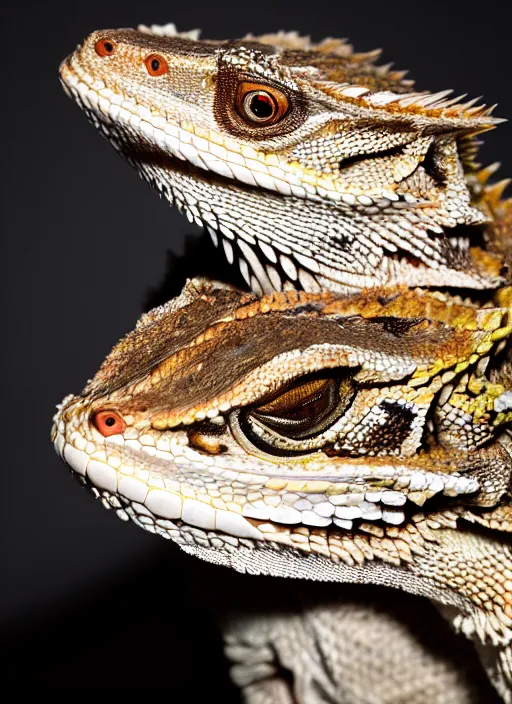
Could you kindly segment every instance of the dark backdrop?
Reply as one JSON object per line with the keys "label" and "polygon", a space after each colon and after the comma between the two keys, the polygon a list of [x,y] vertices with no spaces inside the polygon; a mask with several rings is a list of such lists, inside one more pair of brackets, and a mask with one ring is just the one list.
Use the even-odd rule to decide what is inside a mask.
{"label": "dark backdrop", "polygon": [[[197,563],[163,541],[115,518],[78,487],[55,454],[48,438],[54,406],[67,393],[79,391],[117,339],[132,327],[148,300],[156,303],[204,265],[195,258],[211,249],[199,232],[155,196],[99,136],[60,88],[57,72],[60,60],[92,30],[174,21],[181,30],[201,26],[206,37],[225,38],[282,29],[295,29],[319,39],[327,35],[347,36],[359,51],[384,47],[383,61],[395,60],[396,68],[409,68],[419,87],[434,90],[449,88],[499,104],[498,116],[512,116],[510,81],[510,25],[505,2],[488,0],[484,3],[423,1],[260,0],[256,2],[196,0],[173,4],[167,0],[85,0],[70,2],[20,0],[3,5],[1,67],[2,105],[2,262],[4,363],[2,384],[1,539],[0,624],[11,675],[39,684],[92,684],[99,671],[116,686],[148,683],[140,679],[148,665],[165,666],[165,655],[180,654],[182,667],[222,674],[206,683],[199,677],[198,689],[225,687],[222,670],[208,654],[218,641],[206,611],[189,594]],[[482,161],[505,160],[504,174],[511,171],[511,129],[506,124],[487,136]],[[221,568],[206,567],[202,580],[222,574]],[[119,663],[142,672],[119,676]]]}

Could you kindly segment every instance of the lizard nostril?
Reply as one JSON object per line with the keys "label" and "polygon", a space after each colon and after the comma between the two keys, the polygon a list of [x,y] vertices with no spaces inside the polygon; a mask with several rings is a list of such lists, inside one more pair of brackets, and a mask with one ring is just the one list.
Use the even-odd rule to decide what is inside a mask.
{"label": "lizard nostril", "polygon": [[92,418],[92,423],[101,434],[105,437],[116,434],[122,433],[126,427],[126,423],[120,414],[115,411],[109,410],[95,412]]}
{"label": "lizard nostril", "polygon": [[106,38],[107,39],[102,39],[96,42],[95,46],[95,50],[98,55],[102,57],[110,56],[115,53],[116,45],[114,41],[110,39]]}
{"label": "lizard nostril", "polygon": [[153,76],[161,76],[167,73],[169,69],[168,65],[166,61],[162,56],[155,54],[150,54],[145,60],[144,62],[149,74]]}

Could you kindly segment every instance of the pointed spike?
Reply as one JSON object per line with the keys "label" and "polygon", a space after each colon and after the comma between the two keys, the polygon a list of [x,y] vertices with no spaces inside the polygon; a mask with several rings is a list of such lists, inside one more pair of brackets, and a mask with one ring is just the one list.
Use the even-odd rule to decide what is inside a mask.
{"label": "pointed spike", "polygon": [[477,105],[475,106],[464,110],[466,114],[467,114],[473,117],[475,116],[479,116],[483,114],[485,114],[486,106],[484,105]]}
{"label": "pointed spike", "polygon": [[485,184],[493,174],[497,172],[501,165],[501,162],[495,162],[479,170],[477,174],[477,177],[481,184]]}
{"label": "pointed spike", "polygon": [[423,99],[425,97],[430,94],[424,93],[417,92],[403,95],[399,101],[399,105],[402,107],[411,107],[417,104],[419,100]]}
{"label": "pointed spike", "polygon": [[482,96],[479,96],[475,98],[468,101],[464,104],[460,106],[466,110],[472,107],[478,103],[482,100]]}
{"label": "pointed spike", "polygon": [[142,25],[143,24],[137,26],[137,31],[146,34],[152,34],[163,37],[181,37],[186,39],[197,40],[199,39],[201,33],[201,29],[195,29],[179,32],[174,23],[169,23],[165,25],[158,25],[154,24],[150,26]]}
{"label": "pointed spike", "polygon": [[369,103],[380,107],[388,105],[396,102],[400,99],[401,95],[394,93],[390,91],[379,91],[379,92],[368,95],[364,97],[364,100]]}
{"label": "pointed spike", "polygon": [[382,53],[382,49],[380,48],[368,52],[354,53],[351,55],[351,59],[353,62],[362,63],[367,62],[372,63],[379,58]]}
{"label": "pointed spike", "polygon": [[503,193],[509,184],[511,183],[512,179],[508,178],[500,181],[489,186],[485,187],[485,194],[486,198],[495,204],[499,203],[500,200]]}
{"label": "pointed spike", "polygon": [[448,100],[444,100],[435,106],[438,109],[446,109],[450,107],[455,106],[460,110],[462,109],[461,101],[465,98],[467,94],[463,94]]}
{"label": "pointed spike", "polygon": [[[392,72],[392,76],[394,80],[398,80],[400,81],[404,79],[405,77],[409,72],[408,70],[396,70]],[[414,83],[414,81],[407,81],[407,83]]]}
{"label": "pointed spike", "polygon": [[431,94],[427,94],[424,98],[419,99],[415,104],[421,107],[426,107],[439,102],[445,97],[451,94],[454,91],[451,89],[446,90]]}
{"label": "pointed spike", "polygon": [[353,50],[352,45],[349,44],[347,38],[335,39],[336,38],[327,37],[318,43],[312,44],[310,48],[320,53],[332,53],[346,58],[352,55]]}
{"label": "pointed spike", "polygon": [[297,49],[305,51],[315,47],[311,43],[310,36],[308,35],[303,36],[295,31],[286,32],[286,31],[281,30],[277,32],[265,34],[258,36],[251,33],[244,36],[243,39],[248,40],[257,41],[264,44],[274,45],[283,49]]}
{"label": "pointed spike", "polygon": [[506,118],[500,118],[488,115],[486,111],[484,111],[479,114],[469,114],[465,113],[464,116],[473,119],[477,119],[481,122],[476,131],[475,129],[475,134],[485,131],[493,129],[499,125],[508,121]]}
{"label": "pointed spike", "polygon": [[492,131],[492,130],[496,129],[496,125],[491,123],[486,123],[488,124],[482,123],[484,124],[481,123],[476,126],[471,128],[472,130],[472,134],[480,134],[486,132]]}
{"label": "pointed spike", "polygon": [[446,89],[432,94],[432,96],[438,98],[436,99],[440,100],[444,98],[453,93],[453,89]]}
{"label": "pointed spike", "polygon": [[388,63],[380,66],[375,67],[375,71],[377,75],[382,77],[387,75],[393,65],[393,61]]}
{"label": "pointed spike", "polygon": [[479,150],[479,144],[477,143],[479,140],[473,140],[471,135],[466,135],[465,138],[459,140],[459,152],[465,156],[472,157],[476,155]]}
{"label": "pointed spike", "polygon": [[347,37],[340,38],[326,37],[319,42],[313,45],[316,49],[317,48],[328,46],[331,48],[334,46],[338,46],[347,45],[348,39]]}
{"label": "pointed spike", "polygon": [[507,187],[512,181],[512,179],[510,178],[506,178],[488,187],[488,189],[493,191],[493,192],[502,194]]}
{"label": "pointed spike", "polygon": [[341,90],[341,94],[344,96],[354,98],[358,98],[363,95],[369,92],[369,89],[364,86],[359,86],[353,85],[355,86],[349,86]]}

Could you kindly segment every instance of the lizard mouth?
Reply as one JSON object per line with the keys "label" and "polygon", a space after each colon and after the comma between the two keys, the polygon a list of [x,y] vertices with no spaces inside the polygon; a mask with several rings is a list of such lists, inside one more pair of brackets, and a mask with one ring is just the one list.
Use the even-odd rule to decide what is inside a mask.
{"label": "lizard mouth", "polygon": [[[167,443],[143,446],[136,440],[137,450],[119,436],[113,436],[91,451],[95,435],[86,437],[69,431],[58,414],[51,434],[55,449],[80,481],[108,508],[113,508],[123,520],[131,519],[146,529],[174,538],[183,526],[222,533],[240,538],[277,541],[299,534],[362,532],[383,536],[388,528],[406,526],[417,521],[420,512],[424,520],[426,503],[429,513],[456,506],[460,498],[479,491],[478,481],[470,477],[421,470],[416,467],[382,462],[379,468],[355,461],[347,461],[321,478],[317,472],[293,474],[293,467],[283,471],[277,467],[274,475],[248,467],[238,472],[223,465],[206,464],[202,455],[193,451],[178,433],[172,441],[176,455],[157,449]],[[197,482],[192,486],[187,480],[191,464],[196,467]]]}
{"label": "lizard mouth", "polygon": [[[96,82],[93,86],[74,55],[61,64],[61,79],[67,92],[84,111],[89,119],[148,183],[202,229],[206,227],[215,245],[222,245],[229,263],[237,260],[242,276],[253,290],[263,293],[284,289],[286,283],[311,292],[323,288],[346,291],[407,280],[409,285],[443,287],[448,285],[471,289],[493,288],[500,283],[501,260],[481,259],[477,239],[485,218],[476,208],[468,205],[463,225],[446,227],[435,213],[436,205],[392,193],[393,201],[380,196],[374,201],[368,197],[315,188],[301,179],[296,173],[233,152],[152,114],[147,110]],[[266,233],[271,219],[273,231],[280,233],[278,246]],[[332,217],[333,207],[337,209],[337,218]],[[262,222],[262,210],[268,216]]]}
{"label": "lizard mouth", "polygon": [[[61,81],[65,91],[79,106],[101,134],[107,138],[123,156],[134,164],[152,164],[173,172],[193,173],[196,179],[211,181],[219,179],[237,188],[244,185],[267,190],[282,195],[304,198],[316,198],[314,186],[303,185],[301,179],[291,169],[286,172],[282,169],[257,160],[255,150],[249,150],[254,157],[245,156],[240,152],[229,151],[224,145],[208,141],[197,133],[197,128],[186,129],[183,125],[172,123],[152,114],[148,109],[141,108],[135,101],[105,87],[98,87],[101,81],[92,84],[87,76],[74,53],[62,63],[60,69]],[[347,195],[347,204],[354,205],[355,197]],[[395,201],[387,201],[391,206]]]}
{"label": "lizard mouth", "polygon": [[[99,81],[92,84],[74,53],[62,63],[60,70],[62,84],[67,94],[75,100],[89,119],[114,145],[128,160],[138,163],[155,165],[170,171],[193,173],[198,179],[216,181],[238,188],[245,186],[271,191],[280,195],[296,197],[315,201],[330,201],[335,205],[363,210],[372,206],[381,209],[414,209],[437,208],[440,204],[422,199],[382,187],[382,193],[353,194],[328,189],[318,175],[319,188],[302,178],[283,161],[268,163],[252,148],[240,146],[240,151],[231,151],[222,144],[203,137],[196,126],[174,123],[154,114],[129,97],[112,91]],[[432,143],[423,161],[419,159],[403,175],[403,180],[414,175],[421,165],[439,186],[446,185],[438,163],[434,164]],[[402,151],[402,147],[379,153],[356,156],[340,160],[340,170],[344,171],[356,164],[377,160]],[[472,215],[475,224],[484,220],[476,210]],[[433,227],[432,233],[442,234],[442,229]]]}

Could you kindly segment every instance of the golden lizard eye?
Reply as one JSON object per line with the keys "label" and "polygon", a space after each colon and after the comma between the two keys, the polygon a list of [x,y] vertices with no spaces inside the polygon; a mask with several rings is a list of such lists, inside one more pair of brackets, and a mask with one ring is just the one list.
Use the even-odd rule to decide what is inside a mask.
{"label": "golden lizard eye", "polygon": [[287,430],[289,434],[295,435],[321,421],[331,408],[333,400],[335,382],[331,379],[315,379],[299,386],[293,387],[267,403],[255,409],[254,415],[264,421],[267,426],[274,427],[278,430]]}
{"label": "golden lizard eye", "polygon": [[289,104],[288,98],[280,91],[272,87],[248,82],[242,82],[239,87],[237,97],[237,107],[238,111],[242,117],[253,124],[266,125],[274,124],[284,116],[288,110]]}
{"label": "golden lizard eye", "polygon": [[348,406],[353,396],[353,386],[351,376],[339,378],[325,377],[311,379],[287,388],[264,404],[252,409],[249,417],[261,427],[266,429],[267,442],[271,443],[273,433],[289,439],[298,440],[311,437],[322,432],[334,422]]}
{"label": "golden lizard eye", "polygon": [[112,39],[105,38],[96,42],[95,46],[95,50],[98,55],[102,57],[106,57],[115,54],[116,44]]}
{"label": "golden lizard eye", "polygon": [[96,429],[105,437],[121,433],[126,429],[126,423],[122,417],[118,412],[111,410],[103,410],[94,413],[91,420]]}
{"label": "golden lizard eye", "polygon": [[169,69],[167,62],[162,56],[155,54],[150,54],[145,60],[145,65],[147,70],[150,75],[156,77],[161,76],[167,73]]}

